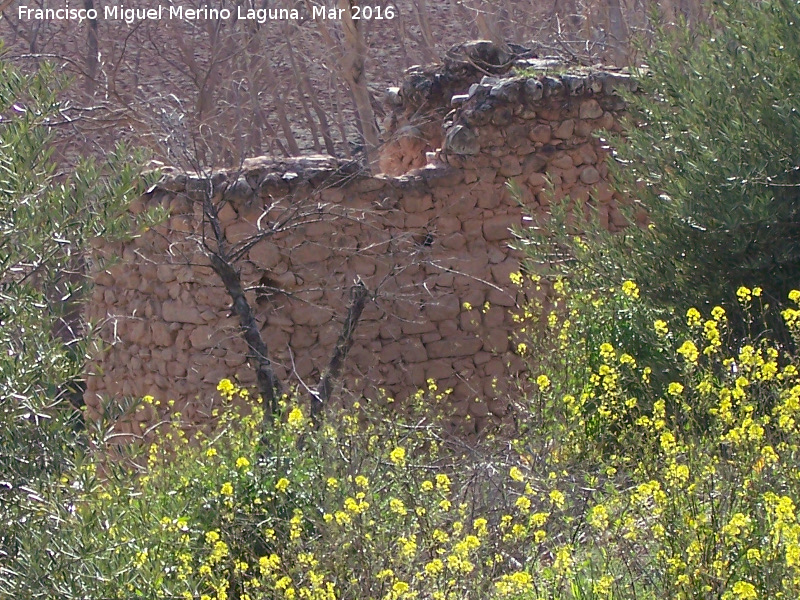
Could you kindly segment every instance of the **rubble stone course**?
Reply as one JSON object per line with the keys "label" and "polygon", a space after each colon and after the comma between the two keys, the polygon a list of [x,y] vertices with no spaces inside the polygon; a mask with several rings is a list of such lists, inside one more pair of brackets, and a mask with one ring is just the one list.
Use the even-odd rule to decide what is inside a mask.
{"label": "rubble stone course", "polygon": [[[201,206],[208,195],[223,206],[218,215],[228,241],[242,253],[238,266],[280,380],[315,386],[329,359],[346,314],[351,286],[360,278],[374,295],[364,310],[345,369],[344,386],[371,399],[388,396],[402,400],[433,379],[441,390],[453,388],[449,400],[454,421],[467,417],[476,429],[505,413],[509,378],[524,371],[526,362],[514,353],[512,309],[533,294],[547,295],[547,288],[519,290],[509,276],[520,269],[520,254],[509,247],[514,229],[532,222],[545,227],[550,202],[570,198],[574,206],[594,205],[601,224],[613,231],[627,225],[618,208],[622,200],[607,183],[606,147],[592,134],[600,129],[620,131],[619,117],[625,106],[614,90],[636,86],[623,72],[594,69],[569,69],[551,60],[500,55],[485,41],[462,46],[457,78],[452,65],[412,69],[403,85],[388,94],[394,112],[380,162],[385,173],[369,177],[356,164],[317,154],[290,159],[253,158],[239,168],[199,176],[167,170],[159,183],[130,207],[134,213],[155,205],[169,207],[169,220],[123,244],[97,247],[98,254],[118,254],[122,260],[95,275],[95,287],[85,317],[100,324],[106,347],[90,366],[85,397],[88,419],[100,418],[109,399],[150,395],[162,400],[161,410],[180,411],[185,421],[198,424],[213,418],[214,387],[223,376],[253,387],[256,376],[247,363],[247,349],[229,309],[231,301],[199,245],[208,233]],[[161,416],[154,411],[119,420],[118,432],[140,435]],[[526,212],[512,198],[506,184],[513,179],[521,186]]]}

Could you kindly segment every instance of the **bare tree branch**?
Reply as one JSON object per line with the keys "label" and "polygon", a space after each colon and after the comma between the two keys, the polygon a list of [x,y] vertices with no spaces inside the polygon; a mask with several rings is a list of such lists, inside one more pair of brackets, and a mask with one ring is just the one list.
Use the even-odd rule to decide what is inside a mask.
{"label": "bare tree branch", "polygon": [[340,377],[344,362],[353,343],[353,335],[366,303],[369,293],[367,288],[359,278],[357,282],[351,289],[351,301],[341,334],[338,339],[327,368],[322,376],[316,391],[311,398],[311,416],[315,426],[319,424],[321,412],[325,404],[329,402],[335,381]]}

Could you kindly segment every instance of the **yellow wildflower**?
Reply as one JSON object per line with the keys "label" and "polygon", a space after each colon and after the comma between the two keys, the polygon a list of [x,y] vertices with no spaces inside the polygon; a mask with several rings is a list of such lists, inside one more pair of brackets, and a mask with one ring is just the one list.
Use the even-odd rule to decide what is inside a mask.
{"label": "yellow wildflower", "polygon": [[676,351],[683,356],[686,361],[692,363],[696,363],[698,359],[699,355],[698,349],[692,341],[686,340],[681,346],[681,347]]}
{"label": "yellow wildflower", "polygon": [[744,286],[742,286],[737,289],[736,294],[739,299],[740,303],[749,303],[752,299],[752,293],[750,289]]}
{"label": "yellow wildflower", "polygon": [[540,390],[546,390],[551,384],[551,383],[547,375],[543,374],[538,376],[536,381],[538,386]]}
{"label": "yellow wildflower", "polygon": [[390,452],[389,457],[392,463],[400,467],[404,465],[405,463],[406,452],[404,448],[398,446]]}
{"label": "yellow wildflower", "polygon": [[666,322],[660,319],[659,319],[654,322],[654,328],[656,332],[660,335],[667,335],[669,331]]}
{"label": "yellow wildflower", "polygon": [[221,380],[217,386],[217,390],[226,396],[230,397],[235,393],[236,389],[235,385],[227,378]]}
{"label": "yellow wildflower", "polygon": [[758,596],[754,585],[748,582],[738,581],[733,585],[732,590],[737,599],[738,600],[756,600]]}
{"label": "yellow wildflower", "polygon": [[392,498],[389,503],[389,507],[392,512],[397,514],[403,516],[407,514],[407,510],[402,500],[396,498]]}
{"label": "yellow wildflower", "polygon": [[679,396],[683,391],[684,387],[681,383],[675,382],[671,382],[668,387],[668,394],[675,396]]}
{"label": "yellow wildflower", "polygon": [[559,508],[563,508],[565,502],[565,498],[562,492],[558,490],[552,490],[549,495],[550,500]]}
{"label": "yellow wildflower", "polygon": [[628,280],[623,283],[621,287],[623,293],[628,296],[635,299],[639,298],[640,292],[635,282]]}
{"label": "yellow wildflower", "polygon": [[304,416],[301,409],[295,406],[290,412],[287,418],[287,424],[292,428],[298,429],[302,427],[304,423]]}

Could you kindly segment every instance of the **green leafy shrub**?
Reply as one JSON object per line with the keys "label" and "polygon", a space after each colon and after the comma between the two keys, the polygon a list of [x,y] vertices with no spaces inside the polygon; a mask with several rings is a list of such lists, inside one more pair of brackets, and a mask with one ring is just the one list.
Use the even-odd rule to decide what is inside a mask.
{"label": "green leafy shrub", "polygon": [[[135,230],[123,207],[141,192],[148,178],[141,178],[141,158],[120,146],[101,166],[87,160],[67,175],[58,172],[49,147],[53,124],[62,119],[58,97],[66,82],[45,63],[36,74],[24,74],[0,60],[0,348],[0,551],[0,580],[6,562],[18,551],[19,536],[34,526],[49,530],[58,526],[39,511],[38,501],[72,464],[74,448],[85,441],[74,431],[82,426],[79,412],[82,370],[91,332],[78,323],[79,305],[87,289],[85,254],[95,236],[127,236]],[[72,317],[75,332],[64,326]]]}
{"label": "green leafy shrub", "polygon": [[[741,334],[736,289],[758,282],[762,285],[765,303],[776,309],[771,314],[769,335],[787,340],[777,310],[796,281],[800,266],[799,189],[800,173],[796,150],[800,137],[799,102],[795,90],[800,82],[800,39],[796,25],[800,20],[800,6],[792,0],[745,1],[728,0],[714,3],[713,17],[695,27],[661,31],[646,49],[646,68],[638,73],[639,92],[626,95],[629,115],[624,135],[607,137],[616,154],[610,162],[614,185],[636,204],[627,207],[631,227],[612,236],[584,216],[580,206],[573,211],[585,248],[577,248],[571,239],[577,229],[556,231],[551,243],[537,246],[537,259],[560,253],[568,262],[556,265],[555,272],[565,275],[577,261],[589,267],[602,286],[617,286],[627,279],[636,281],[646,295],[662,306],[674,306],[681,314],[693,305],[707,312],[716,304],[728,309],[732,329]],[[652,226],[635,227],[634,211],[646,209]],[[565,222],[556,218],[552,228],[557,229]]]}
{"label": "green leafy shrub", "polygon": [[[683,328],[673,330],[664,318],[652,321],[657,346],[678,366],[664,385],[652,386],[653,369],[638,357],[607,341],[599,346],[599,365],[592,353],[569,354],[588,375],[584,380],[560,377],[544,367],[537,379],[538,390],[517,408],[531,417],[517,444],[529,449],[537,431],[551,423],[559,441],[551,440],[549,448],[554,470],[576,476],[584,473],[587,501],[583,514],[586,552],[594,546],[604,556],[616,556],[630,576],[615,577],[616,597],[701,598],[796,598],[800,584],[800,528],[797,524],[798,411],[800,407],[800,378],[797,358],[766,342],[761,335],[752,335],[731,356],[723,343],[727,320],[725,310],[717,306],[707,316],[690,308]],[[762,290],[741,287],[738,291],[742,312],[749,313]],[[782,314],[795,338],[800,337],[800,311],[791,307]],[[635,287],[631,283],[623,295],[635,301]],[[790,301],[800,303],[800,291],[791,292]]]}
{"label": "green leafy shrub", "polygon": [[[60,535],[43,539],[33,532],[21,553],[19,576],[4,592],[27,590],[29,597],[104,597],[249,598],[274,597],[323,599],[361,597],[402,599],[427,595],[437,598],[482,597],[490,592],[505,598],[532,589],[528,546],[545,543],[551,512],[565,503],[548,474],[538,492],[525,464],[518,464],[507,452],[475,460],[474,448],[447,446],[440,429],[422,419],[401,419],[356,405],[357,414],[341,413],[317,431],[311,429],[308,418],[286,397],[282,414],[262,432],[263,411],[257,401],[247,417],[235,408],[219,411],[220,429],[188,439],[182,432],[179,414],[158,441],[124,461],[87,462],[62,482],[70,503],[55,500],[46,507],[58,515]],[[219,390],[229,400],[248,395],[224,379]],[[427,403],[437,394],[434,382],[416,398]],[[534,511],[534,496],[543,494],[544,504]],[[32,593],[29,587],[35,580],[41,587]]]}

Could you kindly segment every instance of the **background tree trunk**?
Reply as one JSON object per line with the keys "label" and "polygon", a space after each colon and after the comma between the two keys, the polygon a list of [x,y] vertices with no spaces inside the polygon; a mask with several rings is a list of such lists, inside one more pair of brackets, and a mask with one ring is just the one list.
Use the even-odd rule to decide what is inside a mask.
{"label": "background tree trunk", "polygon": [[367,49],[359,25],[359,21],[352,20],[352,8],[358,4],[355,0],[338,0],[338,7],[344,10],[341,23],[344,35],[345,53],[342,60],[342,74],[349,85],[354,98],[361,130],[364,142],[364,148],[369,170],[374,172],[377,167],[377,150],[379,143],[379,134],[372,105],[371,95],[368,88],[365,67]]}
{"label": "background tree trunk", "polygon": [[624,20],[621,6],[619,0],[607,0],[607,28],[610,48],[607,55],[616,66],[622,67],[628,65],[628,57],[627,50],[629,36],[628,35],[628,29]]}

